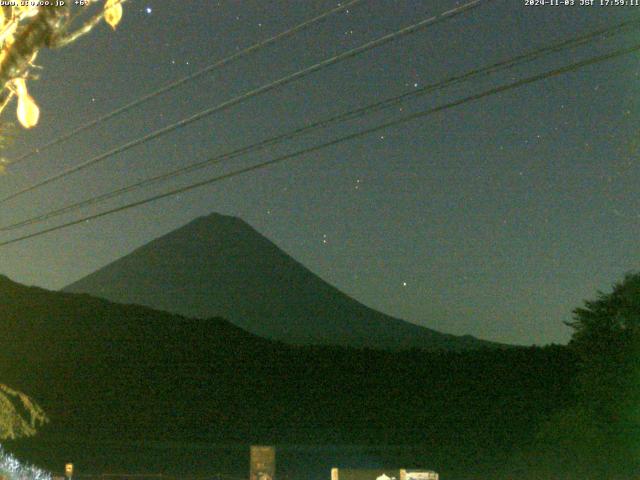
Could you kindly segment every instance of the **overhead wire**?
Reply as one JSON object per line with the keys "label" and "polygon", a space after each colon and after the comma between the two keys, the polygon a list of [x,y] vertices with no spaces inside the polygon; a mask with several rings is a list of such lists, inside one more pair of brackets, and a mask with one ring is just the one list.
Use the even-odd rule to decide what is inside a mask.
{"label": "overhead wire", "polygon": [[134,208],[168,197],[211,184],[246,173],[254,171],[336,145],[400,125],[474,101],[536,82],[578,70],[582,68],[635,52],[640,51],[640,43],[630,47],[622,48],[561,67],[505,84],[447,103],[443,105],[418,112],[372,127],[285,155],[231,172],[216,176],[165,192],[94,214],[61,224],[0,242],[0,247],[20,242],[119,212]]}
{"label": "overhead wire", "polygon": [[87,206],[94,205],[146,186],[151,185],[241,156],[258,151],[333,124],[359,118],[401,104],[409,99],[423,96],[436,90],[446,88],[468,80],[495,73],[504,69],[511,68],[572,47],[580,46],[604,36],[608,38],[616,34],[622,33],[626,29],[640,25],[640,18],[622,22],[615,25],[599,29],[498,62],[485,67],[473,69],[465,73],[452,76],[448,78],[406,93],[379,101],[365,106],[309,124],[283,134],[228,152],[152,177],[144,179],[134,183],[24,220],[0,227],[0,231],[8,231],[42,222]]}
{"label": "overhead wire", "polygon": [[213,107],[204,110],[193,115],[108,151],[80,164],[19,190],[0,199],[0,204],[4,203],[26,193],[31,192],[50,183],[92,166],[108,158],[188,125],[196,121],[229,108],[244,101],[293,82],[334,64],[361,54],[403,37],[417,32],[427,27],[458,16],[492,0],[472,0],[464,4],[405,27],[366,43],[360,46],[334,56],[272,82],[244,93]]}
{"label": "overhead wire", "polygon": [[172,91],[182,86],[214,71],[229,65],[274,43],[303,31],[335,14],[355,6],[365,0],[350,0],[288,29],[243,49],[219,60],[189,75],[172,82],[88,122],[58,137],[11,160],[13,166],[26,160],[68,140],[104,122],[127,112],[159,96]]}

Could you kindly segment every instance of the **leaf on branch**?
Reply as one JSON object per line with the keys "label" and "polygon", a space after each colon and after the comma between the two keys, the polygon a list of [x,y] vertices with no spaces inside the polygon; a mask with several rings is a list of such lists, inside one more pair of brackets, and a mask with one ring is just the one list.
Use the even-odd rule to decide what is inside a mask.
{"label": "leaf on branch", "polygon": [[40,113],[39,108],[32,97],[29,95],[18,98],[17,116],[22,126],[28,129],[34,127],[38,122]]}
{"label": "leaf on branch", "polygon": [[123,13],[123,9],[121,4],[121,0],[106,0],[104,8],[104,16],[105,20],[114,30],[120,21],[122,17]]}
{"label": "leaf on branch", "polygon": [[23,127],[28,129],[33,127],[38,123],[40,111],[36,103],[27,90],[25,79],[14,79],[14,85],[18,99],[17,116],[19,121]]}

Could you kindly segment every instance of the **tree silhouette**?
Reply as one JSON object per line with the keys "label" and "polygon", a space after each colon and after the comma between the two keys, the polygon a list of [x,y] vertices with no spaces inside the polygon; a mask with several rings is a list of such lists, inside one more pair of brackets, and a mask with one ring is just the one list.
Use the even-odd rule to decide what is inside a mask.
{"label": "tree silhouette", "polygon": [[574,400],[572,405],[556,413],[539,427],[537,435],[531,446],[514,462],[517,467],[514,472],[520,479],[535,479],[542,478],[594,480],[605,478],[612,480],[638,478],[640,468],[640,273],[630,273],[608,293],[599,292],[595,300],[585,301],[584,306],[573,310],[573,320],[565,323],[574,330],[569,346],[579,363],[574,385]]}
{"label": "tree silhouette", "polygon": [[574,310],[574,320],[566,323],[575,330],[569,346],[578,354],[581,372],[578,381],[578,395],[583,406],[592,412],[596,420],[604,425],[627,429],[640,427],[640,273],[626,274],[623,281],[614,285],[612,292],[607,294],[599,292],[597,300],[585,301],[585,306]]}

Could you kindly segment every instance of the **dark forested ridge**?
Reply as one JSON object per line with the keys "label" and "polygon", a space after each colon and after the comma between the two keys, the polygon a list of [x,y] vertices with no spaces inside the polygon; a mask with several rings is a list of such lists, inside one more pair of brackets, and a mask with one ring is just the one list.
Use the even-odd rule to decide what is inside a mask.
{"label": "dark forested ridge", "polygon": [[441,348],[460,350],[499,345],[469,336],[458,336],[442,333],[389,316],[367,307],[346,295],[311,272],[239,218],[215,214],[197,219],[147,244],[65,288],[67,292],[86,293],[120,303],[134,303],[195,318],[222,317],[248,331],[264,337],[295,344],[337,345],[376,348]]}
{"label": "dark forested ridge", "polygon": [[221,319],[194,320],[133,305],[120,305],[81,294],[68,294],[21,286],[4,277],[0,279],[0,366],[4,382],[37,398],[52,420],[39,437],[28,442],[58,442],[62,439],[143,440],[284,443],[426,445],[431,455],[460,466],[505,457],[514,447],[530,439],[537,425],[571,402],[570,383],[575,373],[575,360],[566,347],[491,349],[460,352],[413,350],[394,352],[338,347],[294,347],[256,337]]}

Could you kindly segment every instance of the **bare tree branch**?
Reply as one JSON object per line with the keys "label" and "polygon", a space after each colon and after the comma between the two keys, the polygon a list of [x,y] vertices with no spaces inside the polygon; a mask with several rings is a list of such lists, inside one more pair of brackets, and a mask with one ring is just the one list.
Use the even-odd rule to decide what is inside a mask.
{"label": "bare tree branch", "polygon": [[[58,38],[54,38],[51,48],[60,48],[68,45],[74,42],[83,36],[91,32],[93,28],[101,22],[104,18],[103,12],[99,12],[90,19],[86,21],[84,25],[73,32],[62,35]],[[114,5],[122,4],[126,2],[126,0],[121,0]],[[73,23],[71,20],[69,24]]]}
{"label": "bare tree branch", "polygon": [[[114,29],[122,16],[122,4],[127,0],[105,0],[100,3],[99,11],[89,18],[78,28],[73,27],[77,20],[90,14],[85,7],[72,16],[70,2],[57,6],[9,6],[0,6],[0,113],[14,95],[18,97],[18,118],[23,127],[30,128],[37,123],[39,114],[37,104],[28,93],[24,80],[28,78],[30,69],[37,53],[44,48],[59,48],[69,45],[90,32],[104,19]],[[12,94],[9,88],[17,82],[23,87]],[[94,1],[92,5],[99,4]]]}

